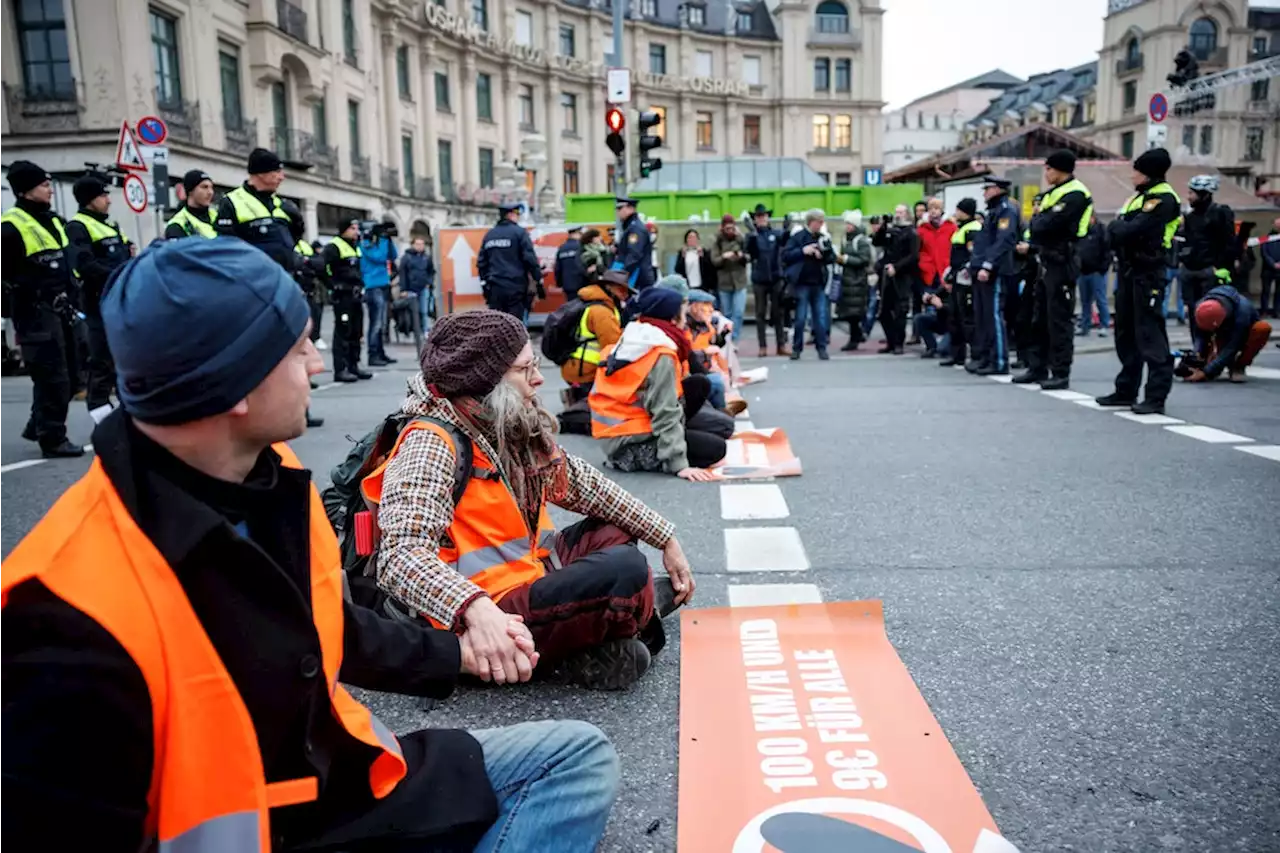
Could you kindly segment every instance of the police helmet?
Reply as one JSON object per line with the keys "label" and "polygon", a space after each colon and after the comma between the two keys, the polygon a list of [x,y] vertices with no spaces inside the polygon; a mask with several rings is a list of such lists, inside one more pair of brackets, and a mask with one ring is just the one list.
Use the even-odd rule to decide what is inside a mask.
{"label": "police helmet", "polygon": [[1219,180],[1217,176],[1213,175],[1198,175],[1190,179],[1189,184],[1189,189],[1199,192],[1206,193],[1211,193],[1216,192],[1219,188]]}

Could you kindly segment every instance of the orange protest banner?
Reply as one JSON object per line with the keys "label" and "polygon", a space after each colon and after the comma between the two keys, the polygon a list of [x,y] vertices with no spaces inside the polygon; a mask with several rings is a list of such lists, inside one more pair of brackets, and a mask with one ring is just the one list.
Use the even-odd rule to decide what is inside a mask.
{"label": "orange protest banner", "polygon": [[828,853],[851,851],[942,853],[1016,853],[1016,848],[1004,840],[921,694],[885,634],[881,601],[683,611],[682,615],[678,850],[700,853]]}
{"label": "orange protest banner", "polygon": [[802,473],[801,462],[792,451],[785,432],[777,427],[736,431],[726,443],[726,456],[720,463],[712,468],[723,479],[745,479],[766,477],[797,476]]}

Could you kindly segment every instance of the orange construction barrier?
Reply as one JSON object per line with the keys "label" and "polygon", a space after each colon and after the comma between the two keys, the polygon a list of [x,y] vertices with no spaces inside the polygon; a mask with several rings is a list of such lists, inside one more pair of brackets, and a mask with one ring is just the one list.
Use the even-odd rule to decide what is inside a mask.
{"label": "orange construction barrier", "polygon": [[695,853],[840,853],[863,850],[938,853],[1017,853],[1003,838],[921,694],[885,634],[881,601],[689,610],[682,613],[678,849]]}
{"label": "orange construction barrier", "polygon": [[725,459],[711,469],[725,479],[747,479],[767,477],[797,476],[802,473],[801,463],[792,451],[784,431],[777,428],[756,428],[748,430],[738,430],[727,442],[727,450]]}

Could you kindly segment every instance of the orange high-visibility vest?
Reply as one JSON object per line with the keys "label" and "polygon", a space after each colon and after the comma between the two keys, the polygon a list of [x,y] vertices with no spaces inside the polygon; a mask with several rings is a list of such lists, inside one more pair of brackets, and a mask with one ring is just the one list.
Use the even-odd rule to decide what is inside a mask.
{"label": "orange high-visibility vest", "polygon": [[[704,351],[714,344],[716,335],[715,330],[709,327],[691,337],[691,346],[694,351]],[[711,359],[714,368],[721,373],[728,374],[728,363],[722,351],[713,355]]]}
{"label": "orange high-visibility vest", "polygon": [[[473,440],[473,474],[454,510],[453,519],[438,552],[439,558],[479,586],[496,602],[512,590],[535,581],[546,573],[544,562],[549,558],[556,534],[544,501],[539,513],[538,529],[532,538],[523,514],[513,494],[500,475],[496,465]],[[438,435],[452,448],[453,440],[447,429],[429,421],[413,420],[405,427],[385,461],[361,482],[361,491],[375,518],[382,496],[385,471],[407,436],[417,429],[427,429]]]}
{"label": "orange high-visibility vest", "polygon": [[[639,359],[609,374],[607,369],[598,369],[588,399],[592,423],[592,437],[599,438],[652,434],[651,418],[639,400],[639,389],[657,363],[659,358],[666,357],[673,361],[675,388],[678,399],[684,395],[681,380],[682,370],[674,350],[654,347]],[[602,354],[602,365],[606,365],[613,348],[609,347]]]}
{"label": "orange high-visibility vest", "polygon": [[[92,617],[126,649],[144,677],[151,700],[155,758],[148,798],[148,832],[163,852],[214,853],[233,850],[270,853],[269,808],[315,801],[319,784],[315,776],[267,784],[252,718],[171,567],[129,514],[97,458],[85,476],[70,488],[2,564],[3,601],[11,588],[33,577],[71,606]],[[386,797],[405,775],[406,765],[398,742],[386,726],[336,682],[343,655],[344,612],[339,548],[314,485],[310,509],[311,604],[334,716],[351,736],[380,752],[370,765],[369,784],[375,798]],[[275,447],[287,467],[302,468],[295,455],[283,444]]]}

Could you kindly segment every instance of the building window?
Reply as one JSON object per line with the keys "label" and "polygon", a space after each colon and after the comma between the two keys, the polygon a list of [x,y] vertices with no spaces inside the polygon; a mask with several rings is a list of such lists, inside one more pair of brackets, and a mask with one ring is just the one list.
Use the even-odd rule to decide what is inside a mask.
{"label": "building window", "polygon": [[476,93],[477,117],[483,120],[492,121],[491,76],[486,73],[478,73],[476,77]]}
{"label": "building window", "polygon": [[1266,36],[1255,36],[1252,43],[1252,59],[1265,58],[1270,54],[1269,41]]}
{"label": "building window", "polygon": [[488,24],[487,0],[471,0],[472,16],[472,22],[483,30],[488,31]]}
{"label": "building window", "polygon": [[243,128],[244,118],[240,84],[240,64],[238,47],[223,43],[219,43],[219,65],[223,123],[226,130],[238,131]]}
{"label": "building window", "polygon": [[567,25],[561,24],[559,30],[559,46],[560,54],[564,56],[571,57],[576,56],[576,35],[575,28],[571,25]]}
{"label": "building window", "polygon": [[440,190],[446,196],[452,195],[454,183],[452,163],[452,142],[447,140],[438,140],[437,168]]}
{"label": "building window", "polygon": [[666,57],[666,50],[665,45],[654,43],[649,43],[649,59],[650,73],[664,76],[667,72]]}
{"label": "building window", "polygon": [[482,148],[478,149],[479,157],[478,161],[479,169],[479,182],[481,187],[486,188],[493,188],[494,184],[494,150],[491,148]]}
{"label": "building window", "polygon": [[1142,67],[1142,56],[1140,48],[1140,42],[1138,38],[1134,37],[1127,42],[1125,52],[1125,66],[1126,70],[1132,70]]}
{"label": "building window", "polygon": [[687,17],[689,25],[695,27],[701,27],[705,25],[705,7],[697,3],[692,3],[687,5]]}
{"label": "building window", "polygon": [[831,180],[829,172],[818,172],[817,174],[823,183],[829,185]]}
{"label": "building window", "polygon": [[696,145],[699,150],[712,150],[714,147],[713,124],[713,117],[711,112],[703,111],[696,112]]}
{"label": "building window", "polygon": [[1264,129],[1260,127],[1248,127],[1245,132],[1245,149],[1243,159],[1246,161],[1255,162],[1263,160],[1264,140]]}
{"label": "building window", "polygon": [[562,93],[561,98],[561,102],[563,117],[563,131],[576,135],[578,132],[578,119],[577,98],[575,94],[569,93]]}
{"label": "building window", "polygon": [[830,148],[830,131],[831,121],[829,116],[825,115],[815,115],[813,118],[813,148],[816,150],[824,150]]}
{"label": "building window", "polygon": [[641,17],[648,18],[656,18],[658,13],[656,0],[641,0],[639,7]]}
{"label": "building window", "polygon": [[359,158],[361,154],[360,109],[360,102],[348,99],[348,123],[349,145],[352,158]]}
{"label": "building window", "polygon": [[1181,140],[1181,145],[1188,150],[1189,153],[1194,153],[1196,136],[1196,125],[1185,125],[1182,127]]}
{"label": "building window", "polygon": [[522,83],[519,88],[518,97],[520,124],[522,130],[534,130],[536,126],[534,104],[534,91],[532,85]]}
{"label": "building window", "polygon": [[735,20],[735,28],[737,33],[750,33],[754,26],[754,21],[752,11],[741,10],[737,12]]}
{"label": "building window", "polygon": [[837,172],[835,178],[835,184],[838,186],[851,186],[851,173],[847,172]]}
{"label": "building window", "polygon": [[529,47],[533,47],[533,37],[534,23],[532,14],[525,11],[516,11],[516,17],[515,40],[518,45]]}
{"label": "building window", "polygon": [[579,164],[577,160],[563,160],[563,171],[562,192],[567,195],[579,193]]}
{"label": "building window", "polygon": [[284,153],[286,157],[293,152],[288,152],[289,144],[289,136],[287,132],[290,126],[288,98],[288,90],[285,82],[277,82],[272,84],[270,88],[273,118],[272,148],[282,147],[286,149]]}
{"label": "building window", "polygon": [[817,58],[814,62],[814,88],[815,92],[827,92],[830,88],[830,60],[826,58]]}
{"label": "building window", "polygon": [[43,4],[37,0],[13,3],[17,23],[19,51],[21,58],[26,99],[37,101],[59,101],[75,99],[74,85],[72,81],[62,0],[47,0]]}
{"label": "building window", "polygon": [[157,100],[161,108],[181,109],[182,96],[177,38],[177,23],[174,18],[152,10],[150,14],[151,36]]}
{"label": "building window", "polygon": [[1069,110],[1065,107],[1060,107],[1055,110],[1054,125],[1060,128],[1067,128],[1070,123],[1070,117]]}
{"label": "building window", "polygon": [[404,184],[404,194],[411,197],[414,192],[416,180],[414,157],[414,142],[412,134],[402,134],[401,147],[402,168]]}
{"label": "building window", "polygon": [[1130,81],[1123,84],[1123,112],[1127,114],[1135,111],[1137,98],[1137,81]]}
{"label": "building window", "polygon": [[1121,153],[1124,158],[1128,159],[1134,157],[1134,132],[1128,131],[1122,134],[1121,139]]}
{"label": "building window", "polygon": [[1255,80],[1251,85],[1250,94],[1250,100],[1253,102],[1264,102],[1268,100],[1269,96],[1269,79]]}
{"label": "building window", "polygon": [[436,110],[444,112],[451,112],[450,89],[450,83],[447,71],[436,71],[434,74],[434,79],[436,103]]}
{"label": "building window", "polygon": [[1096,102],[1090,100],[1086,105],[1086,123],[1093,124],[1096,119]]}
{"label": "building window", "polygon": [[323,97],[312,106],[312,129],[314,140],[318,145],[327,147],[329,142],[326,101]]}
{"label": "building window", "polygon": [[358,58],[354,6],[354,0],[342,0],[342,14],[344,59],[348,64],[356,66]]}
{"label": "building window", "polygon": [[1199,154],[1204,155],[1208,155],[1212,153],[1213,143],[1213,126],[1209,124],[1201,125],[1200,132]]}
{"label": "building window", "polygon": [[851,90],[851,59],[837,59],[835,62],[835,91],[839,93],[849,93]]}
{"label": "building window", "polygon": [[852,148],[851,139],[851,116],[847,115],[837,115],[835,121],[835,129],[834,148],[844,150]]}
{"label": "building window", "polygon": [[845,34],[849,32],[849,18],[847,8],[838,0],[825,0],[816,8],[815,19],[815,27],[818,33],[837,34]]}
{"label": "building window", "polygon": [[701,77],[710,77],[714,76],[714,58],[711,51],[697,50],[695,57],[695,75]]}
{"label": "building window", "polygon": [[1191,53],[1198,59],[1202,61],[1207,60],[1218,48],[1218,26],[1211,18],[1203,17],[1196,20],[1190,27],[1188,45]]}
{"label": "building window", "polygon": [[396,72],[398,92],[401,99],[411,100],[409,57],[409,49],[407,45],[400,45],[396,51]]}
{"label": "building window", "polygon": [[757,115],[743,115],[743,148],[745,153],[761,153],[761,117]]}
{"label": "building window", "polygon": [[742,62],[742,80],[750,85],[756,86],[761,85],[761,59],[757,56],[744,56]]}

